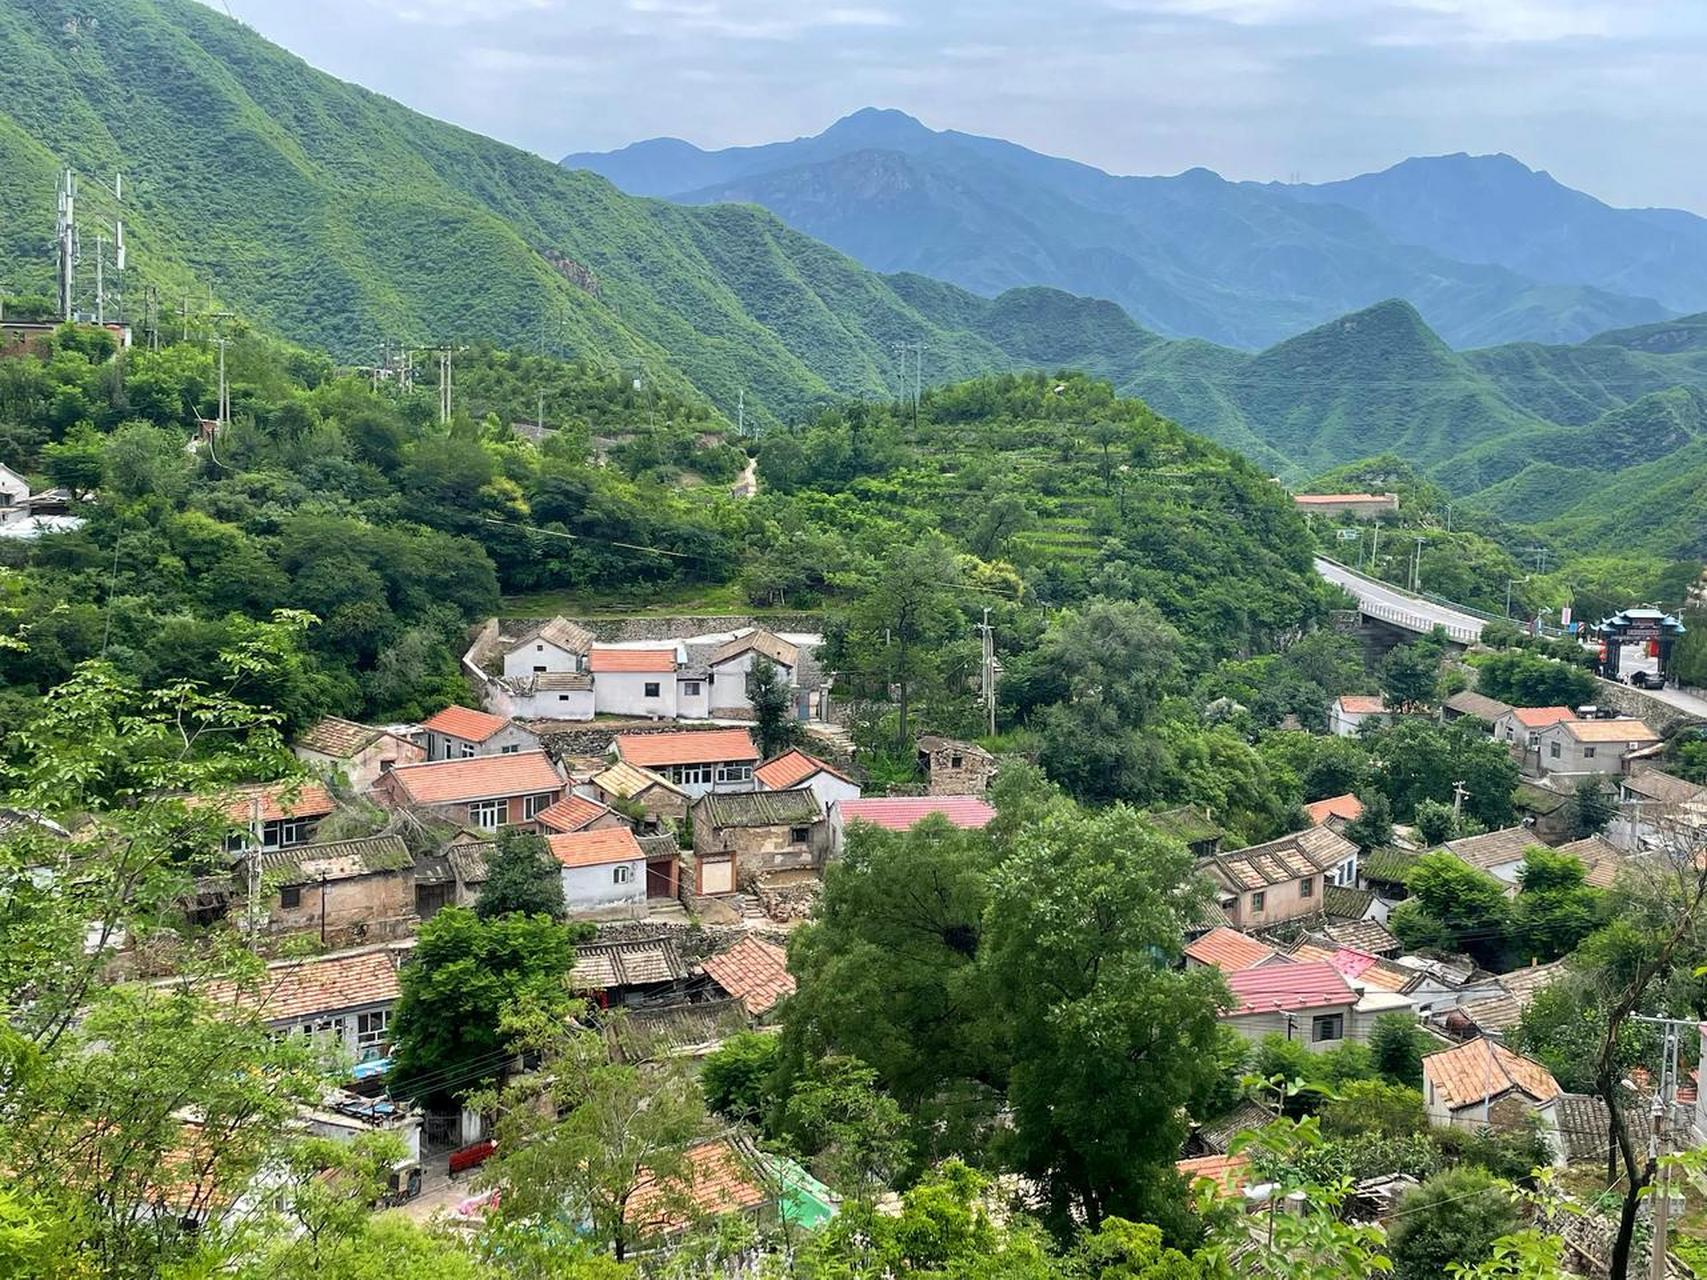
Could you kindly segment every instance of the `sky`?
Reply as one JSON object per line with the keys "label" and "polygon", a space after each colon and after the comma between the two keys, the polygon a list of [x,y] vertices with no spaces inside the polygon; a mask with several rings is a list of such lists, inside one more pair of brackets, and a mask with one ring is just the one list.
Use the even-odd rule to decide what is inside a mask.
{"label": "sky", "polygon": [[209,0],[319,67],[425,112],[553,158],[668,134],[711,148],[811,135],[861,106],[898,107],[934,127],[992,135],[1125,174],[1173,173],[1199,164],[1234,179],[1326,181],[1385,167],[1411,155],[1505,152],[1616,205],[1672,205],[1707,214],[1707,166],[1699,163],[1707,130],[1707,4],[1699,0]]}

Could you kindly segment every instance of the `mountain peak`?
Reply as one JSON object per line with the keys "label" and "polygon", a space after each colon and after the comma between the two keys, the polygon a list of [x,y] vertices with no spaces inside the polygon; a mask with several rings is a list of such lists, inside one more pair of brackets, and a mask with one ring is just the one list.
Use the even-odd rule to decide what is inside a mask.
{"label": "mountain peak", "polygon": [[824,131],[819,137],[855,142],[866,145],[918,139],[935,133],[919,120],[900,110],[891,108],[864,107],[841,118]]}

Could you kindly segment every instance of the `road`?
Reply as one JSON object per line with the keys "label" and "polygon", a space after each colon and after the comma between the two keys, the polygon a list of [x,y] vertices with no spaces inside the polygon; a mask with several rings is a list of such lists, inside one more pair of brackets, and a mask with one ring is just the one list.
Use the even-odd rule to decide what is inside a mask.
{"label": "road", "polygon": [[1371,578],[1324,558],[1318,557],[1313,561],[1317,573],[1326,580],[1342,587],[1358,599],[1361,611],[1368,616],[1422,634],[1431,631],[1437,624],[1456,642],[1468,644],[1479,639],[1484,622],[1481,618],[1413,595],[1389,584]]}
{"label": "road", "polygon": [[1707,697],[1702,697],[1699,691],[1687,691],[1669,686],[1662,689],[1650,689],[1642,691],[1650,697],[1666,703],[1707,721]]}

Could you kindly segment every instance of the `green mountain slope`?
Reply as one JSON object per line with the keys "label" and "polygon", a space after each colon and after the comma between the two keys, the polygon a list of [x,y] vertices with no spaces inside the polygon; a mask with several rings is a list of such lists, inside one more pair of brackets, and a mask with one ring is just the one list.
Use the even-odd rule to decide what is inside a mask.
{"label": "green mountain slope", "polygon": [[[125,173],[132,316],[146,282],[161,289],[168,314],[185,294],[204,296],[288,337],[350,359],[372,359],[385,339],[427,344],[480,338],[607,358],[668,382],[689,381],[727,412],[742,390],[755,417],[778,416],[839,396],[893,393],[893,342],[922,340],[936,381],[1020,363],[955,320],[963,301],[939,295],[924,312],[887,281],[755,208],[692,209],[625,196],[605,181],[441,123],[326,75],[193,0],[30,0],[0,8],[0,213],[0,276],[17,290],[48,289],[55,172],[66,163],[85,175],[84,240],[92,245],[98,203],[92,184]],[[1052,360],[1070,362],[1076,353],[1063,342]]]}

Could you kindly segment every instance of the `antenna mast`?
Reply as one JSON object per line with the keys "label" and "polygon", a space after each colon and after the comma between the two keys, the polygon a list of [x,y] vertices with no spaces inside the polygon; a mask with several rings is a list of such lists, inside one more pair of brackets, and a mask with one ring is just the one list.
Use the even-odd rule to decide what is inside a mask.
{"label": "antenna mast", "polygon": [[75,176],[68,167],[64,172],[57,200],[58,213],[56,234],[60,312],[62,321],[69,323],[73,318],[73,296],[74,274],[78,250],[75,223]]}

